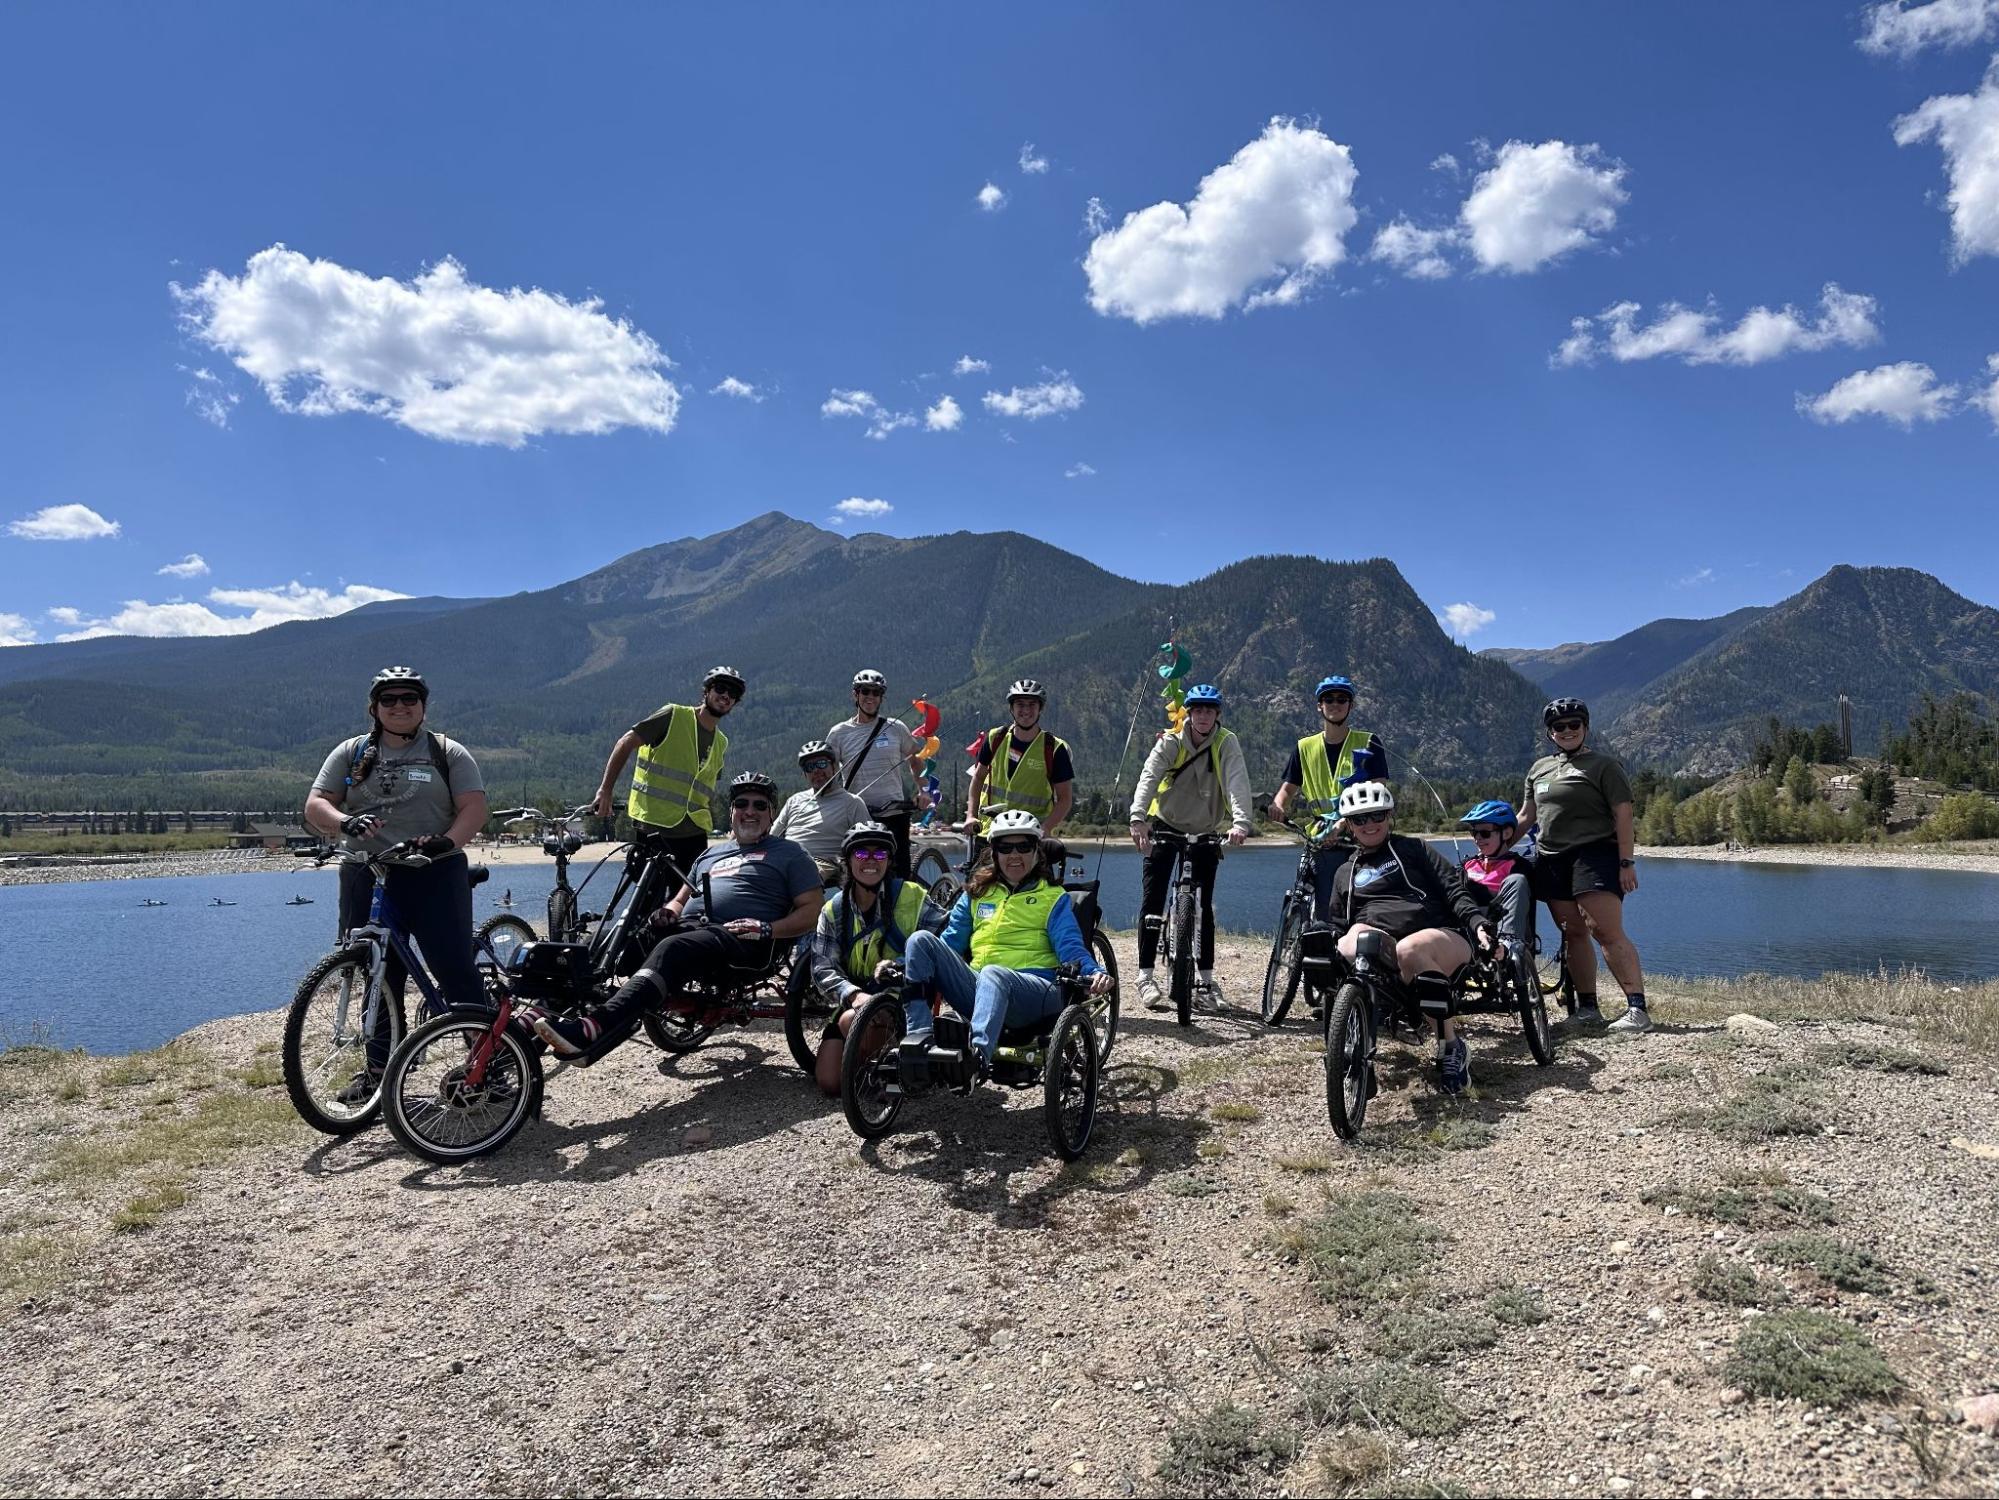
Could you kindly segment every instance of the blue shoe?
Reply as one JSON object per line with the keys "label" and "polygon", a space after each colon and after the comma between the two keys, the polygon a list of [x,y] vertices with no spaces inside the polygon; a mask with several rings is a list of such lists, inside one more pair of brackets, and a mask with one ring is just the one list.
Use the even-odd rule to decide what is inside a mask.
{"label": "blue shoe", "polygon": [[1439,1057],[1441,1087],[1446,1094],[1455,1095],[1463,1092],[1470,1085],[1468,1044],[1460,1037],[1446,1043]]}

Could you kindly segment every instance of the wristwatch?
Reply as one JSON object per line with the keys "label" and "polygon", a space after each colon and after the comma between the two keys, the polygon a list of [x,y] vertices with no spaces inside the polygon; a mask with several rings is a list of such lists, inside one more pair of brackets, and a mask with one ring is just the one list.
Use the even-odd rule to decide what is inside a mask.
{"label": "wristwatch", "polygon": [[1620,868],[1631,868],[1635,867],[1635,859],[1627,858],[1620,858],[1618,864]]}
{"label": "wristwatch", "polygon": [[760,937],[765,940],[770,940],[773,936],[773,926],[769,921],[760,922]]}

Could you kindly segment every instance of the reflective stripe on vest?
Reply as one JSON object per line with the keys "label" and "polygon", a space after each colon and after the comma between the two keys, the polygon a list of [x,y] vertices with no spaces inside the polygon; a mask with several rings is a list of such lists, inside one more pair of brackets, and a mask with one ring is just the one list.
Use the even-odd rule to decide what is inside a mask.
{"label": "reflective stripe on vest", "polygon": [[1341,779],[1352,775],[1355,751],[1372,746],[1374,737],[1369,731],[1349,730],[1344,738],[1336,768],[1331,763],[1323,734],[1314,734],[1298,742],[1302,778],[1301,790],[1305,807],[1319,817],[1336,818]]}
{"label": "reflective stripe on vest", "polygon": [[728,740],[718,727],[705,760],[697,761],[696,709],[683,705],[673,705],[666,736],[657,747],[640,747],[628,800],[628,812],[634,820],[658,827],[671,827],[688,818],[705,832],[713,832],[711,799],[722,769]]}
{"label": "reflective stripe on vest", "polygon": [[1051,750],[1041,742],[1050,739],[1055,750],[1066,748],[1065,742],[1040,730],[1020,758],[1017,767],[1010,772],[1007,765],[1012,747],[1012,731],[1006,725],[988,733],[989,744],[994,733],[1003,736],[995,745],[981,808],[982,826],[989,833],[992,818],[999,812],[1011,809],[1026,811],[1043,820],[1052,808],[1053,794],[1048,774]]}
{"label": "reflective stripe on vest", "polygon": [[1055,970],[1060,963],[1047,927],[1055,903],[1065,894],[1062,888],[1039,880],[1010,893],[1003,883],[996,881],[980,895],[970,896],[972,921],[971,965],[975,970],[993,966],[1015,969]]}
{"label": "reflective stripe on vest", "polygon": [[[1216,815],[1229,810],[1221,762],[1221,752],[1224,739],[1233,737],[1231,730],[1218,727],[1210,740],[1207,750],[1219,805]],[[1160,814],[1160,804],[1181,771],[1191,758],[1191,748],[1184,734],[1179,737],[1179,748],[1175,762],[1162,778],[1148,810],[1149,817],[1157,818]]]}
{"label": "reflective stripe on vest", "polygon": [[[884,959],[901,956],[902,948],[888,951],[886,926],[879,923],[850,942],[841,958],[841,970],[850,981],[858,984],[871,983],[876,968]],[[919,929],[925,896],[924,888],[916,881],[899,881],[895,905],[895,926],[905,946],[909,936]],[[835,930],[845,934],[848,921],[847,894],[843,892],[832,897],[837,906],[834,918]]]}

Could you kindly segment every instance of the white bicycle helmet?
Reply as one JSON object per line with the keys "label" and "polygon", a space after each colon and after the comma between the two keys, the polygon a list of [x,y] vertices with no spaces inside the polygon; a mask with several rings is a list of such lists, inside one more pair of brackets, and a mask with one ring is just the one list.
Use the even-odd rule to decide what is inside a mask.
{"label": "white bicycle helmet", "polygon": [[881,672],[871,669],[864,669],[855,673],[851,684],[854,689],[869,688],[880,689],[886,691],[886,678]]}
{"label": "white bicycle helmet", "polygon": [[1386,783],[1378,781],[1367,781],[1357,783],[1342,790],[1338,800],[1338,813],[1342,817],[1363,813],[1392,812],[1395,806],[1395,799],[1392,791]]}
{"label": "white bicycle helmet", "polygon": [[997,814],[992,820],[988,834],[989,839],[994,840],[1011,836],[1030,836],[1038,840],[1043,836],[1040,822],[1032,813],[1022,809],[1008,809]]}
{"label": "white bicycle helmet", "polygon": [[1027,678],[1016,680],[1011,686],[1007,696],[1009,704],[1015,699],[1024,697],[1045,704],[1047,696],[1045,689],[1039,681]]}

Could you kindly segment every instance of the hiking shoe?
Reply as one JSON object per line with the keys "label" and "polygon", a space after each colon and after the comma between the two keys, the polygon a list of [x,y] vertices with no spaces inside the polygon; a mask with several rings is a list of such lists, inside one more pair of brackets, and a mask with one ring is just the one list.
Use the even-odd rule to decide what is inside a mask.
{"label": "hiking shoe", "polygon": [[1193,988],[1193,998],[1196,1006],[1207,1011],[1218,1013],[1223,1009],[1224,995],[1218,980],[1197,981]]}
{"label": "hiking shoe", "polygon": [[1628,1007],[1623,1016],[1609,1025],[1608,1031],[1625,1034],[1639,1034],[1649,1031],[1653,1025],[1647,1007]]}
{"label": "hiking shoe", "polygon": [[1146,1009],[1153,1011],[1163,1011],[1170,1008],[1166,995],[1154,977],[1145,974],[1139,979],[1138,994]]}
{"label": "hiking shoe", "polygon": [[601,1036],[602,1028],[594,1018],[579,1016],[553,1018],[542,1014],[533,1021],[533,1029],[537,1037],[559,1056],[574,1057],[582,1054]]}
{"label": "hiking shoe", "polygon": [[356,1074],[335,1096],[337,1102],[346,1105],[361,1105],[371,1099],[381,1087],[382,1073],[364,1069]]}
{"label": "hiking shoe", "polygon": [[1569,1024],[1602,1025],[1604,1019],[1599,1005],[1594,1001],[1572,1007],[1567,1018]]}
{"label": "hiking shoe", "polygon": [[1469,1056],[1467,1043],[1461,1038],[1455,1038],[1444,1045],[1439,1057],[1441,1087],[1446,1094],[1455,1095],[1463,1092],[1469,1085]]}

